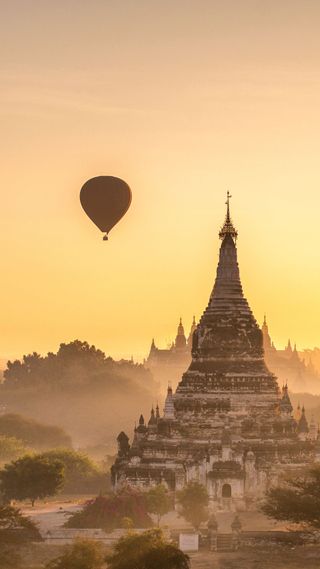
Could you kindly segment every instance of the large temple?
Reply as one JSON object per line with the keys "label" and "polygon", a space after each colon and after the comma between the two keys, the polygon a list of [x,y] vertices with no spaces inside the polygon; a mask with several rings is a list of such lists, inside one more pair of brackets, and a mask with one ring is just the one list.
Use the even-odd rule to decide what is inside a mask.
{"label": "large temple", "polygon": [[303,408],[298,421],[293,416],[287,385],[280,390],[275,376],[265,365],[262,333],[243,294],[237,258],[237,232],[231,220],[228,193],[226,220],[219,234],[221,244],[216,278],[208,304],[193,334],[191,363],[174,392],[169,387],[162,416],[157,405],[147,422],[141,415],[130,446],[126,433],[121,432],[118,438],[118,455],[112,469],[113,484],[116,489],[125,484],[146,488],[161,482],[173,491],[180,488],[195,479],[207,487],[212,509],[245,509],[253,506],[285,469],[298,469],[320,458],[320,449],[315,424],[308,425]]}

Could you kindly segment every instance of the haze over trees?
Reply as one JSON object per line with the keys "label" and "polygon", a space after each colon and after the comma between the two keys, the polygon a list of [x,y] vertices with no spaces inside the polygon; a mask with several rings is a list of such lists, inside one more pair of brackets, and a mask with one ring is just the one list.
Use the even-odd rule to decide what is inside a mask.
{"label": "haze over trees", "polygon": [[64,430],[56,426],[43,424],[31,418],[12,413],[9,413],[0,415],[0,435],[11,438],[17,439],[23,443],[23,445],[36,450],[48,449],[60,447],[71,447],[71,438],[66,434]]}
{"label": "haze over trees", "polygon": [[26,448],[21,440],[17,439],[18,438],[2,435],[0,435],[0,466],[5,463],[12,460],[16,459],[26,453]]}
{"label": "haze over trees", "polygon": [[293,476],[286,478],[282,485],[272,488],[267,492],[264,504],[262,505],[261,510],[268,516],[277,520],[307,525],[311,528],[320,529],[320,465],[308,469],[304,474],[297,476]]}
{"label": "haze over trees", "polygon": [[[116,444],[116,438],[119,433],[119,426],[130,433],[133,429],[134,424],[141,412],[148,415],[157,395],[157,387],[150,372],[142,365],[124,360],[116,361],[94,346],[82,341],[76,340],[69,343],[62,343],[56,353],[49,353],[43,357],[36,353],[23,356],[22,360],[8,362],[7,368],[4,372],[4,382],[0,386],[0,396],[10,413],[18,413],[30,417],[36,417],[39,422],[57,424],[70,434],[75,445],[81,447],[104,445],[104,454],[113,454]],[[67,447],[71,444],[53,445]],[[15,432],[9,435],[19,437]]]}

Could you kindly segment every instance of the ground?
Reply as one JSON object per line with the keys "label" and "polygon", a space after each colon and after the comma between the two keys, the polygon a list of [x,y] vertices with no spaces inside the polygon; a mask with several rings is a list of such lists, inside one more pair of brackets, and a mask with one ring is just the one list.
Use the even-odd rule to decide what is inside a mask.
{"label": "ground", "polygon": [[299,546],[293,549],[286,547],[265,547],[245,548],[233,553],[210,553],[194,554],[190,555],[192,569],[303,569],[319,569],[320,565],[320,546]]}
{"label": "ground", "polygon": [[[296,546],[271,544],[268,546],[259,544],[254,547],[242,547],[238,552],[214,553],[204,552],[190,555],[192,569],[302,569],[320,569],[320,546],[314,545]],[[68,514],[80,508],[82,503],[91,497],[83,497],[79,499],[63,498],[59,501],[39,502],[34,509],[27,505],[23,511],[37,521],[42,532],[48,531],[54,527],[62,526]],[[59,555],[62,550],[62,546],[55,546],[39,543],[27,547],[22,550],[23,569],[43,569],[43,564],[50,559]],[[239,514],[244,530],[266,530],[285,529],[285,524],[279,525],[257,513],[251,512]],[[234,513],[218,513],[217,518],[220,531],[229,531],[230,524],[234,517]],[[172,513],[164,518],[163,524],[172,527],[187,527],[182,519]]]}

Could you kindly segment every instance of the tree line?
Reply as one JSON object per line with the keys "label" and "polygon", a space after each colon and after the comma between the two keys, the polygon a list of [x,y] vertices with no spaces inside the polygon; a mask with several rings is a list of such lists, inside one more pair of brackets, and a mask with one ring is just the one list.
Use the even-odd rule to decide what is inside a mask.
{"label": "tree line", "polygon": [[57,353],[49,352],[46,356],[42,356],[36,352],[23,356],[21,360],[8,361],[7,366],[3,374],[4,380],[1,388],[5,390],[10,389],[43,389],[56,390],[65,389],[76,386],[81,387],[92,386],[107,382],[110,387],[116,388],[120,381],[124,386],[129,385],[131,381],[142,382],[146,385],[152,383],[152,375],[143,365],[124,360],[116,361],[99,349],[85,341],[76,340],[69,343],[61,343]]}

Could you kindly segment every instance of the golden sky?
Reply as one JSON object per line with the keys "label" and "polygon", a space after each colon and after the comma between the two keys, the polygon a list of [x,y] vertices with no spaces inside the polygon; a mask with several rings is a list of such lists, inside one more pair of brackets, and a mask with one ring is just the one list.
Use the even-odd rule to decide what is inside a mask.
{"label": "golden sky", "polygon": [[[218,232],[224,218],[226,189],[232,190],[232,218],[239,232],[238,249],[243,289],[260,324],[266,310],[273,339],[281,347],[290,336],[299,348],[319,346],[320,312],[320,154],[320,3],[316,0],[90,0],[0,0],[1,68],[1,235],[0,356],[19,356],[26,352],[56,350],[60,342],[84,338],[114,356],[145,356],[153,335],[162,347],[174,336],[180,314],[189,330],[193,313],[198,318],[206,305],[215,274],[219,245]],[[112,232],[108,244],[79,207],[79,189],[88,178],[102,174],[120,176],[132,187],[133,199],[129,212]]]}

